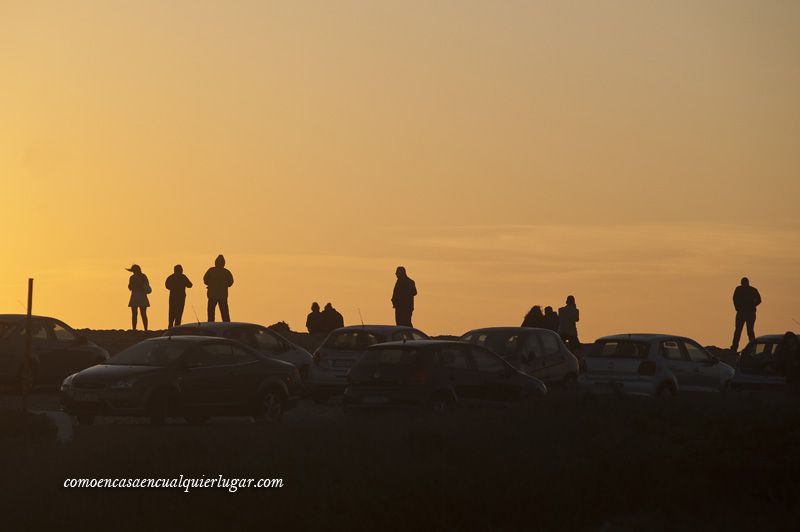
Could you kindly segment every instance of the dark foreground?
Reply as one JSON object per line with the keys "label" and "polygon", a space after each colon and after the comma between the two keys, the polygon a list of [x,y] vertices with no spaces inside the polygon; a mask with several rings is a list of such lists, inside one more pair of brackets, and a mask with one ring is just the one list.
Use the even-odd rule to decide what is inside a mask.
{"label": "dark foreground", "polygon": [[[270,529],[395,529],[742,530],[797,530],[800,523],[800,410],[794,405],[740,396],[664,403],[628,398],[590,398],[578,393],[560,392],[524,410],[460,412],[448,418],[402,415],[343,416],[336,406],[301,405],[278,425],[251,424],[248,419],[228,419],[195,428],[176,420],[164,428],[108,420],[94,427],[76,427],[75,442],[66,445],[1,438],[0,453],[5,463],[2,476],[3,522],[16,524],[10,529],[56,527],[67,530],[104,528],[205,529],[251,528]],[[282,489],[243,489],[235,493],[211,489],[64,489],[65,478],[174,477],[181,476],[283,478]],[[53,396],[41,396],[40,401],[53,403]]]}

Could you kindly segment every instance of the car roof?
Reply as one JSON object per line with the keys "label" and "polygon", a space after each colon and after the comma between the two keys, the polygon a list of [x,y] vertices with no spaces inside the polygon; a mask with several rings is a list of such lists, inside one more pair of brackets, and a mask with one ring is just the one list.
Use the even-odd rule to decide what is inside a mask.
{"label": "car roof", "polygon": [[487,327],[475,329],[469,331],[463,334],[462,337],[468,334],[480,333],[487,332],[534,332],[532,331],[541,332],[547,332],[552,333],[553,331],[549,329],[529,327],[503,326],[497,327]]}
{"label": "car roof", "polygon": [[441,340],[427,339],[425,340],[392,341],[373,345],[370,349],[381,347],[404,347],[408,348],[417,347],[443,346],[444,345],[469,345],[456,340]]}
{"label": "car roof", "polygon": [[[20,323],[24,322],[27,317],[27,314],[0,314],[0,322],[15,323]],[[32,315],[31,318],[34,319],[56,319],[46,316]]]}
{"label": "car roof", "polygon": [[209,329],[224,330],[241,326],[254,326],[263,327],[262,325],[258,324],[243,322],[187,322],[189,323],[184,323],[178,326],[173,327],[173,329],[186,328],[198,328]]}
{"label": "car roof", "polygon": [[604,336],[597,339],[597,341],[618,340],[628,340],[643,341],[647,342],[666,339],[681,339],[692,340],[689,338],[678,335],[659,333],[627,333],[625,334],[619,334]]}
{"label": "car roof", "polygon": [[164,336],[149,338],[142,341],[145,342],[187,342],[198,343],[204,341],[209,341],[211,340],[228,342],[232,342],[234,341],[224,338],[211,336],[193,335],[180,335],[176,336]]}
{"label": "car roof", "polygon": [[355,325],[347,326],[335,329],[332,333],[356,330],[364,330],[370,332],[391,332],[403,330],[415,330],[414,327],[391,325]]}
{"label": "car roof", "polygon": [[[785,334],[785,333],[781,334],[773,334],[761,335],[755,338],[755,342],[762,341],[778,341],[782,340],[782,339]],[[797,334],[799,333],[794,333]]]}

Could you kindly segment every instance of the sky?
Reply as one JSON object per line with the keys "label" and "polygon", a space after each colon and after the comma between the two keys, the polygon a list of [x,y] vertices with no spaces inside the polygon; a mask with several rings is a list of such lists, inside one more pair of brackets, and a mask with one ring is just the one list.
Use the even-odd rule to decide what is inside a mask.
{"label": "sky", "polygon": [[761,334],[800,329],[800,47],[800,3],[793,1],[422,1],[45,1],[0,0],[0,215],[4,245],[0,265],[0,312],[23,313],[28,276],[35,279],[34,310],[81,328],[130,328],[126,267],[137,262],[152,281],[150,328],[164,328],[167,318],[166,277],[179,262],[195,285],[188,293],[185,321],[205,314],[204,272],[222,252],[236,280],[230,294],[232,319],[269,324],[282,320],[301,331],[311,301],[333,302],[348,323],[393,321],[390,299],[396,265],[404,265],[418,287],[414,324],[430,334],[460,334],[476,326],[517,325],[532,304],[560,306],[571,293],[581,310],[580,340],[621,332],[666,332],[687,335],[707,344],[729,346],[733,324],[732,291],[745,274],[764,297],[755,329]]}

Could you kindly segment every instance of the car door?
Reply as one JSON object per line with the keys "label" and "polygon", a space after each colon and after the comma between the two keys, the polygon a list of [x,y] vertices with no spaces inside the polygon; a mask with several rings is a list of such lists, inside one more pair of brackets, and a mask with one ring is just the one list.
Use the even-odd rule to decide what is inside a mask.
{"label": "car door", "polygon": [[438,354],[439,363],[446,373],[448,382],[455,391],[459,403],[466,405],[473,405],[480,401],[479,392],[480,378],[475,370],[473,362],[466,346],[454,345],[447,345],[440,348]]}
{"label": "car door", "polygon": [[39,319],[32,323],[32,347],[36,352],[39,365],[36,380],[37,384],[50,386],[60,384],[66,376],[75,371],[69,371],[80,354],[76,346],[77,336],[59,325],[59,336],[55,334],[56,324],[53,320]]}
{"label": "car door", "polygon": [[553,381],[560,380],[567,374],[568,368],[567,360],[565,354],[561,348],[561,342],[557,335],[554,333],[544,332],[534,334],[538,339],[541,346],[541,352],[540,359],[542,360],[544,368],[543,375],[545,381]]}
{"label": "car door", "polygon": [[[232,395],[232,401],[237,404],[245,404],[254,399],[264,377],[264,369],[260,366],[259,361],[253,353],[242,347],[234,345],[231,348],[232,355],[230,376],[233,388]],[[262,365],[268,362],[261,362]]]}
{"label": "car door", "polygon": [[540,340],[536,334],[529,334],[525,339],[522,350],[521,363],[521,369],[530,375],[534,376],[544,381],[547,381],[547,370],[546,361],[542,355],[543,351]]}
{"label": "car door", "polygon": [[514,379],[515,373],[512,368],[499,357],[487,349],[473,345],[469,347],[479,378],[478,391],[477,395],[482,402],[489,404],[505,403],[518,399],[520,395],[520,387]]}
{"label": "car door", "polygon": [[688,360],[692,365],[692,383],[696,390],[701,391],[719,391],[721,388],[720,364],[712,357],[700,346],[696,343],[690,340],[683,340],[683,344]]}
{"label": "car door", "polygon": [[667,366],[674,376],[681,391],[694,391],[696,387],[694,375],[695,365],[687,360],[681,341],[673,339],[661,341],[659,349],[661,356],[664,360]]}
{"label": "car door", "polygon": [[213,343],[199,346],[184,355],[182,362],[184,370],[179,380],[182,393],[182,405],[189,407],[213,407],[228,406],[235,403],[236,391],[234,378],[231,374],[233,370],[233,356],[230,343]]}

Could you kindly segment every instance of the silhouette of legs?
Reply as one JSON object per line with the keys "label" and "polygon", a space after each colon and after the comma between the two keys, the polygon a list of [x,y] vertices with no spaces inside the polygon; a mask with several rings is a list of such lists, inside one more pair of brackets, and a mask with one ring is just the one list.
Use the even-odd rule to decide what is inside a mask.
{"label": "silhouette of legs", "polygon": [[132,330],[136,332],[137,326],[137,310],[141,315],[142,319],[142,323],[145,331],[148,331],[148,320],[147,316],[146,307],[131,307],[132,317]]}
{"label": "silhouette of legs", "polygon": [[148,330],[148,325],[147,308],[145,307],[140,307],[140,311],[144,328],[144,331],[147,332]]}
{"label": "silhouette of legs", "polygon": [[227,298],[221,299],[213,299],[209,298],[208,303],[208,322],[215,322],[215,313],[216,307],[218,304],[220,311],[221,317],[223,322],[230,322],[229,310]]}
{"label": "silhouette of legs", "polygon": [[185,299],[178,299],[174,300],[170,300],[169,305],[169,328],[181,325],[182,319],[182,315],[184,310],[185,304]]}
{"label": "silhouette of legs", "polygon": [[747,329],[748,340],[752,342],[755,338],[754,326],[757,314],[748,312],[737,312],[735,320],[735,330],[731,347],[732,350],[738,352],[738,348],[740,341],[742,330],[746,324]]}
{"label": "silhouette of legs", "polygon": [[396,325],[401,326],[405,326],[412,327],[412,317],[413,309],[409,309],[395,308]]}
{"label": "silhouette of legs", "polygon": [[131,307],[132,317],[132,331],[136,331],[137,327],[138,309],[137,307]]}

